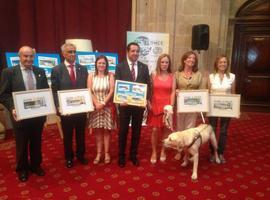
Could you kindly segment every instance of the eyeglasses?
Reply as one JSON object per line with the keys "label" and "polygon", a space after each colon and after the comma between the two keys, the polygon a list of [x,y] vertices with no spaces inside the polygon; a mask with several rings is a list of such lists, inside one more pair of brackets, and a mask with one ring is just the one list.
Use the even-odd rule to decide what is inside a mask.
{"label": "eyeglasses", "polygon": [[72,50],[68,50],[70,51],[67,51],[67,53],[72,54],[76,54],[76,51]]}

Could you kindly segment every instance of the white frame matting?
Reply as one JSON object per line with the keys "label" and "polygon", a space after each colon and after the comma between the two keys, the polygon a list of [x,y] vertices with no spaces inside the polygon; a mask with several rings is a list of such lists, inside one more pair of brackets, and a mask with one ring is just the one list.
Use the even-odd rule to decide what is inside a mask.
{"label": "white frame matting", "polygon": [[83,89],[65,90],[59,90],[58,93],[59,107],[59,111],[61,114],[62,115],[67,115],[72,114],[89,112],[94,111],[94,107],[91,95],[90,94],[90,90],[87,88]]}
{"label": "white frame matting", "polygon": [[209,111],[207,114],[207,116],[219,117],[226,117],[239,118],[240,116],[240,105],[241,95],[237,94],[210,94],[209,97]]}
{"label": "white frame matting", "polygon": [[200,112],[208,112],[209,110],[209,94],[208,90],[180,90],[180,91],[177,96],[177,112],[180,113]]}
{"label": "white frame matting", "polygon": [[17,120],[21,120],[26,119],[38,117],[56,113],[55,105],[54,104],[53,97],[51,89],[40,89],[38,90],[29,90],[25,91],[15,92],[12,93],[17,119]]}

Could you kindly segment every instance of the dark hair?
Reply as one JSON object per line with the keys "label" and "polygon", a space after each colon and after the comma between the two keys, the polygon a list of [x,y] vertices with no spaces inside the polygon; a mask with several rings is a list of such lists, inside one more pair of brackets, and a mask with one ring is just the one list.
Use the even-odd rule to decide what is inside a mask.
{"label": "dark hair", "polygon": [[194,55],[195,57],[195,63],[193,67],[192,66],[192,71],[195,72],[199,71],[198,70],[198,58],[196,53],[192,51],[187,51],[189,52],[185,52],[182,56],[181,61],[181,66],[179,67],[179,71],[183,71],[185,66],[184,60],[185,61],[190,55]]}
{"label": "dark hair", "polygon": [[140,47],[138,43],[134,42],[130,42],[127,46],[126,51],[127,49],[127,53],[129,51],[131,46],[134,45],[138,47],[140,50]]}
{"label": "dark hair", "polygon": [[164,54],[166,53],[162,54],[161,54],[158,59],[157,61],[156,68],[156,73],[159,74],[160,74],[161,59],[165,57],[167,57],[169,61],[169,65],[167,71],[168,73],[172,73],[171,64],[171,59],[169,55],[170,54]]}
{"label": "dark hair", "polygon": [[226,76],[229,78],[229,60],[227,56],[225,55],[220,55],[216,57],[214,64],[214,73],[218,73],[218,61],[219,63],[220,59],[225,58],[227,62],[227,67],[225,71]]}
{"label": "dark hair", "polygon": [[101,55],[97,57],[95,63],[95,75],[99,74],[98,73],[97,64],[98,60],[103,59],[104,59],[106,64],[106,68],[104,74],[107,75],[108,75],[109,68],[108,70],[109,66],[109,65],[107,57],[103,55]]}

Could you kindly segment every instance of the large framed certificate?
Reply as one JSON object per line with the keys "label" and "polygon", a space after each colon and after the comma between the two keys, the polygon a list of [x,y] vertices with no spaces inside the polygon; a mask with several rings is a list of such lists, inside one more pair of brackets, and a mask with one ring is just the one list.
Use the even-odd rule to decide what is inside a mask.
{"label": "large framed certificate", "polygon": [[179,113],[198,112],[208,112],[209,110],[209,94],[208,90],[180,90],[177,97],[177,112]]}
{"label": "large framed certificate", "polygon": [[26,91],[14,92],[12,93],[13,97],[14,105],[18,121],[19,120],[20,120],[38,117],[56,113],[53,97],[51,89],[42,89],[38,90],[30,90]]}
{"label": "large framed certificate", "polygon": [[145,84],[133,82],[124,81],[116,80],[114,94],[114,100],[113,98],[114,103],[127,103],[128,105],[132,105],[136,106],[145,107],[146,105],[147,88],[147,84]]}
{"label": "large framed certificate", "polygon": [[84,89],[64,90],[59,90],[58,93],[59,107],[59,111],[61,114],[62,115],[74,114],[79,113],[90,112],[94,110],[94,107],[91,95],[89,89]]}
{"label": "large framed certificate", "polygon": [[208,114],[207,112],[207,116],[224,117],[240,118],[240,103],[241,95],[237,94],[210,94],[209,98],[210,102],[210,108]]}

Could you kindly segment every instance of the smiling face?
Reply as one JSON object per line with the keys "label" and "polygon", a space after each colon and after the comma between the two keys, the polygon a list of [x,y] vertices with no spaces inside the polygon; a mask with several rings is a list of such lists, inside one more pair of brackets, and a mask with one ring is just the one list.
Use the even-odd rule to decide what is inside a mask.
{"label": "smiling face", "polygon": [[62,54],[65,59],[68,63],[73,64],[75,62],[76,58],[76,47],[73,45],[68,45],[64,46],[64,47],[62,51]]}
{"label": "smiling face", "polygon": [[227,59],[226,57],[221,57],[223,58],[220,58],[217,64],[217,68],[219,73],[225,73],[226,71],[228,66]]}
{"label": "smiling face", "polygon": [[20,62],[27,68],[31,68],[33,64],[34,58],[34,52],[32,48],[27,46],[23,46],[25,47],[20,48],[19,53]]}
{"label": "smiling face", "polygon": [[139,46],[135,45],[132,44],[127,51],[127,55],[128,59],[132,62],[136,62],[138,60],[139,54],[140,49]]}
{"label": "smiling face", "polygon": [[106,62],[104,58],[99,58],[101,59],[97,60],[97,64],[96,62],[97,66],[98,73],[99,72],[104,73],[106,69]]}
{"label": "smiling face", "polygon": [[101,73],[106,75],[108,74],[109,66],[108,60],[106,56],[102,55],[101,55],[97,57],[95,63],[95,75],[100,74],[101,74]]}
{"label": "smiling face", "polygon": [[160,70],[163,71],[168,71],[168,68],[170,64],[169,59],[168,57],[163,57],[160,62]]}
{"label": "smiling face", "polygon": [[184,66],[189,68],[193,68],[193,67],[195,64],[196,58],[195,60],[195,55],[193,54],[189,55],[184,61]]}

